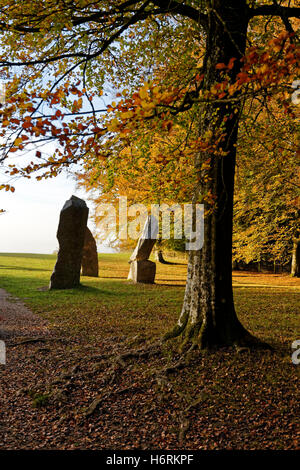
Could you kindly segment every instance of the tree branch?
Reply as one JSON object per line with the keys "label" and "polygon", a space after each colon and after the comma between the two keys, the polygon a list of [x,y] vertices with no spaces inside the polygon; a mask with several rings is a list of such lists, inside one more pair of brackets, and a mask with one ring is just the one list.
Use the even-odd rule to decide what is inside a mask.
{"label": "tree branch", "polygon": [[75,65],[77,66],[89,60],[93,59],[97,57],[101,54],[117,39],[131,26],[135,24],[142,19],[144,19],[154,13],[150,11],[146,13],[145,9],[152,0],[146,0],[131,18],[126,18],[127,21],[113,34],[107,39],[103,41],[102,45],[99,50],[93,53],[87,54],[78,52],[66,54],[61,55],[47,58],[43,58],[29,61],[17,62],[8,62],[6,61],[0,62],[0,66],[16,66],[33,65],[49,63],[57,61],[66,58],[77,58],[84,57],[84,59]]}
{"label": "tree branch", "polygon": [[300,8],[298,7],[286,7],[274,4],[272,5],[263,5],[253,9],[249,9],[249,17],[250,19],[256,16],[279,16],[283,18],[289,18],[291,17],[300,18]]}
{"label": "tree branch", "polygon": [[[125,13],[134,13],[132,14],[140,13],[145,7],[145,5],[140,6],[142,0],[128,0],[108,10],[97,11],[84,16],[76,16],[76,13],[72,17],[72,22],[73,26],[79,26],[90,22],[103,23],[108,23],[109,19],[112,15],[120,15],[120,19]],[[140,19],[144,19],[151,14],[155,15],[160,14],[167,14],[165,13],[178,14],[187,17],[206,27],[208,23],[207,16],[196,9],[190,6],[174,0],[150,0],[147,4],[152,3],[153,5],[158,7],[158,9],[145,12]],[[1,21],[0,25],[0,29],[6,30],[10,29],[17,32],[24,33],[34,33],[42,31],[40,27],[30,26],[24,24],[16,24],[11,27],[7,24]],[[127,18],[123,18],[124,21]]]}
{"label": "tree branch", "polygon": [[200,24],[205,28],[206,28],[208,24],[208,20],[207,15],[202,13],[198,10],[192,7],[181,2],[180,3],[174,0],[152,0],[152,3],[157,6],[164,10],[164,12],[167,12],[175,14],[179,14],[189,18]]}

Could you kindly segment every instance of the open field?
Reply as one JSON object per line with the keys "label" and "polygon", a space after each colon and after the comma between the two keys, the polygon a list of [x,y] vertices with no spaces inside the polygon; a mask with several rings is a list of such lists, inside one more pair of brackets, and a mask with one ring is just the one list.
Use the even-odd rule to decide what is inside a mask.
{"label": "open field", "polygon": [[[174,343],[165,345],[161,354],[144,357],[120,359],[120,354],[156,340],[174,324],[179,313],[184,291],[186,263],[183,259],[172,259],[173,264],[157,266],[156,285],[133,285],[127,281],[129,254],[100,254],[100,279],[82,278],[82,287],[75,290],[45,291],[55,262],[55,255],[0,254],[0,286],[16,297],[21,298],[32,311],[48,322],[49,335],[37,342],[21,343],[21,334],[7,340],[8,364],[0,367],[0,449],[14,448],[73,449],[78,448],[101,449],[176,449],[180,448],[201,449],[295,449],[299,444],[296,433],[298,409],[299,367],[291,363],[291,343],[299,338],[300,280],[285,276],[234,272],[234,295],[239,318],[250,331],[274,347],[274,352],[257,352],[238,354],[231,349],[193,354],[186,368],[157,381],[160,370],[178,360]],[[96,396],[100,402],[92,412],[90,406]]]}

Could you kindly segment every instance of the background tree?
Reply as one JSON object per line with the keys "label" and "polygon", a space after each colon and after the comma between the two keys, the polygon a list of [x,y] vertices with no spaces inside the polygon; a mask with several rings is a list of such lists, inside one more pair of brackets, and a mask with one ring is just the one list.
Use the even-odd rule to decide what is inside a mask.
{"label": "background tree", "polygon": [[249,102],[247,108],[248,117],[247,122],[240,126],[236,181],[234,232],[234,260],[247,263],[254,262],[262,262],[273,263],[276,270],[276,264],[286,265],[290,264],[291,260],[293,241],[299,228],[300,201],[299,168],[299,154],[296,149],[299,148],[298,121],[298,116],[288,116],[284,109],[274,96],[262,109],[255,103]]}
{"label": "background tree", "polygon": [[[151,204],[166,204],[171,207],[178,203],[189,202],[189,195],[193,185],[194,171],[191,162],[192,147],[187,151],[187,146],[190,141],[187,137],[187,130],[182,124],[191,124],[182,122],[180,126],[165,127],[159,134],[153,134],[146,150],[143,145],[137,145],[135,138],[127,144],[130,144],[121,150],[117,162],[112,158],[99,158],[89,162],[85,167],[84,171],[77,173],[78,184],[88,192],[94,208],[94,220],[99,229],[98,236],[102,241],[109,238],[114,246],[124,249],[132,249],[137,241],[118,239],[114,234],[120,230],[118,213],[119,205],[119,197],[126,196],[128,205],[141,203],[148,206],[148,211],[151,211]],[[174,239],[174,224],[173,217],[171,217],[171,237],[168,241],[162,238],[161,223],[159,234],[154,251],[157,262],[165,262],[162,252],[164,248],[182,251],[185,249],[185,240]],[[103,218],[98,209],[103,204],[112,204],[115,208],[117,219],[117,231],[113,220],[110,231],[111,237],[107,235],[107,230],[101,231],[101,219]]]}

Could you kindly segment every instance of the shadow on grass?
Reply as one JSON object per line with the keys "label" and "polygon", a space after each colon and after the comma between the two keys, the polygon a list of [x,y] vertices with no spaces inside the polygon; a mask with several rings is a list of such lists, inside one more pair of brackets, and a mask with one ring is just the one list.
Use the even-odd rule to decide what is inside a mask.
{"label": "shadow on grass", "polygon": [[55,254],[41,254],[21,253],[0,253],[1,258],[2,257],[21,258],[25,258],[35,259],[42,260],[40,259],[49,260],[54,259],[58,256]]}
{"label": "shadow on grass", "polygon": [[254,289],[252,288],[267,289],[271,289],[275,290],[280,289],[292,289],[299,290],[299,287],[297,286],[283,285],[272,285],[256,284],[246,285],[241,284],[237,284],[233,283],[233,287],[234,289],[239,288],[247,288]]}
{"label": "shadow on grass", "polygon": [[168,261],[162,262],[158,262],[156,261],[157,264],[167,265],[180,266],[185,266],[188,264],[186,263],[174,262]]}
{"label": "shadow on grass", "polygon": [[48,272],[52,272],[53,268],[51,271],[51,269],[33,268],[21,266],[11,266],[7,265],[7,266],[0,265],[0,269],[10,270],[27,271],[33,271]]}
{"label": "shadow on grass", "polygon": [[[116,279],[125,280],[128,278],[125,276],[106,276],[102,275],[101,278],[104,279]],[[81,276],[84,277],[86,276]]]}
{"label": "shadow on grass", "polygon": [[95,296],[93,297],[98,298],[99,296],[112,297],[118,297],[116,298],[124,297],[128,297],[135,294],[134,292],[126,290],[123,291],[118,289],[114,290],[115,289],[106,289],[101,286],[97,287],[89,286],[81,284],[75,288],[53,289],[49,290],[48,287],[44,286],[37,289],[40,293],[41,292],[52,294],[57,294],[61,293],[67,295],[74,295],[78,294]]}
{"label": "shadow on grass", "polygon": [[157,284],[156,282],[155,284],[156,286],[161,287],[177,287],[184,288],[185,286],[183,282],[185,281],[182,281],[182,284],[178,284],[174,283],[175,284],[165,283],[160,283],[161,281],[163,282],[163,280],[160,279]]}

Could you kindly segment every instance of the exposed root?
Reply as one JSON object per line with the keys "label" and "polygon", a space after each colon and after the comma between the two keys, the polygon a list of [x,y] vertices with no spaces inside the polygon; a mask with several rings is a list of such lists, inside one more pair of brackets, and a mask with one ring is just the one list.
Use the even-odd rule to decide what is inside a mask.
{"label": "exposed root", "polygon": [[35,338],[31,338],[25,339],[21,341],[15,343],[10,346],[13,347],[25,344],[40,342],[44,342],[46,341],[44,337],[37,337]]}
{"label": "exposed root", "polygon": [[159,354],[161,351],[161,346],[162,342],[158,340],[158,342],[151,345],[147,348],[143,348],[126,352],[116,357],[115,360],[123,361],[128,359],[137,358],[147,358],[154,355]]}
{"label": "exposed root", "polygon": [[181,358],[178,362],[170,366],[168,366],[161,370],[157,375],[161,375],[160,376],[164,375],[166,376],[184,368],[188,365],[185,359],[186,358]]}
{"label": "exposed root", "polygon": [[112,391],[105,394],[99,396],[95,398],[86,411],[85,410],[84,416],[87,417],[91,416],[100,406],[100,405],[112,396],[119,395],[121,395],[132,392],[137,393],[143,390],[141,387],[131,386],[133,387],[127,387],[118,391]]}
{"label": "exposed root", "polygon": [[162,339],[162,341],[166,342],[166,341],[177,338],[178,337],[183,333],[186,327],[187,321],[187,320],[181,325],[176,324],[173,328],[173,329],[167,332]]}
{"label": "exposed root", "polygon": [[108,393],[101,396],[99,396],[95,398],[88,408],[85,413],[85,417],[89,417],[90,416],[95,412],[105,399],[109,397],[111,394],[112,393]]}
{"label": "exposed root", "polygon": [[186,435],[190,427],[190,421],[188,417],[188,413],[194,408],[201,404],[201,405],[206,401],[208,400],[208,396],[207,394],[203,392],[198,398],[188,405],[185,409],[180,412],[179,427],[179,441],[180,445],[183,445],[185,441]]}
{"label": "exposed root", "polygon": [[179,436],[178,435],[179,444],[182,446],[184,444],[186,437],[186,435],[190,427],[190,421],[182,412],[182,415],[180,419]]}
{"label": "exposed root", "polygon": [[40,342],[46,343],[45,342],[57,341],[62,340],[62,338],[50,337],[49,338],[45,337],[32,337],[30,338],[26,338],[22,340],[16,342],[10,345],[10,347],[14,347],[25,344],[28,344]]}
{"label": "exposed root", "polygon": [[[104,373],[101,377],[101,387],[110,386],[117,382],[122,370],[128,368],[127,361],[136,358],[147,358],[155,355],[161,353],[161,340],[155,343],[143,348],[132,350],[116,355],[115,354],[109,355],[104,354],[102,355],[92,356],[92,359],[101,360],[93,365],[91,370],[81,372],[82,364],[80,363],[75,364],[71,369],[53,380],[49,387],[49,392],[53,400],[63,404],[67,400],[72,388],[76,386],[77,381],[84,378],[92,378],[95,374]],[[128,387],[118,391],[112,391],[102,395],[96,396],[88,408],[83,414],[84,418],[92,415],[101,405],[105,401],[113,394],[119,395],[133,391],[137,392],[138,388],[135,386]]]}
{"label": "exposed root", "polygon": [[264,350],[273,351],[274,349],[272,346],[250,334],[247,330],[244,330],[244,334],[233,343],[233,345],[238,353],[249,352],[251,352],[251,350]]}
{"label": "exposed root", "polygon": [[163,342],[180,337],[180,341],[178,349],[179,353],[184,354],[194,349],[206,350],[209,349],[214,350],[221,347],[232,347],[236,348],[238,352],[242,352],[260,349],[261,350],[273,350],[272,346],[250,334],[240,323],[226,336],[223,331],[212,331],[207,328],[207,324],[203,323],[192,325],[188,323],[187,316],[179,327],[178,323],[171,331],[167,332],[163,338]]}

